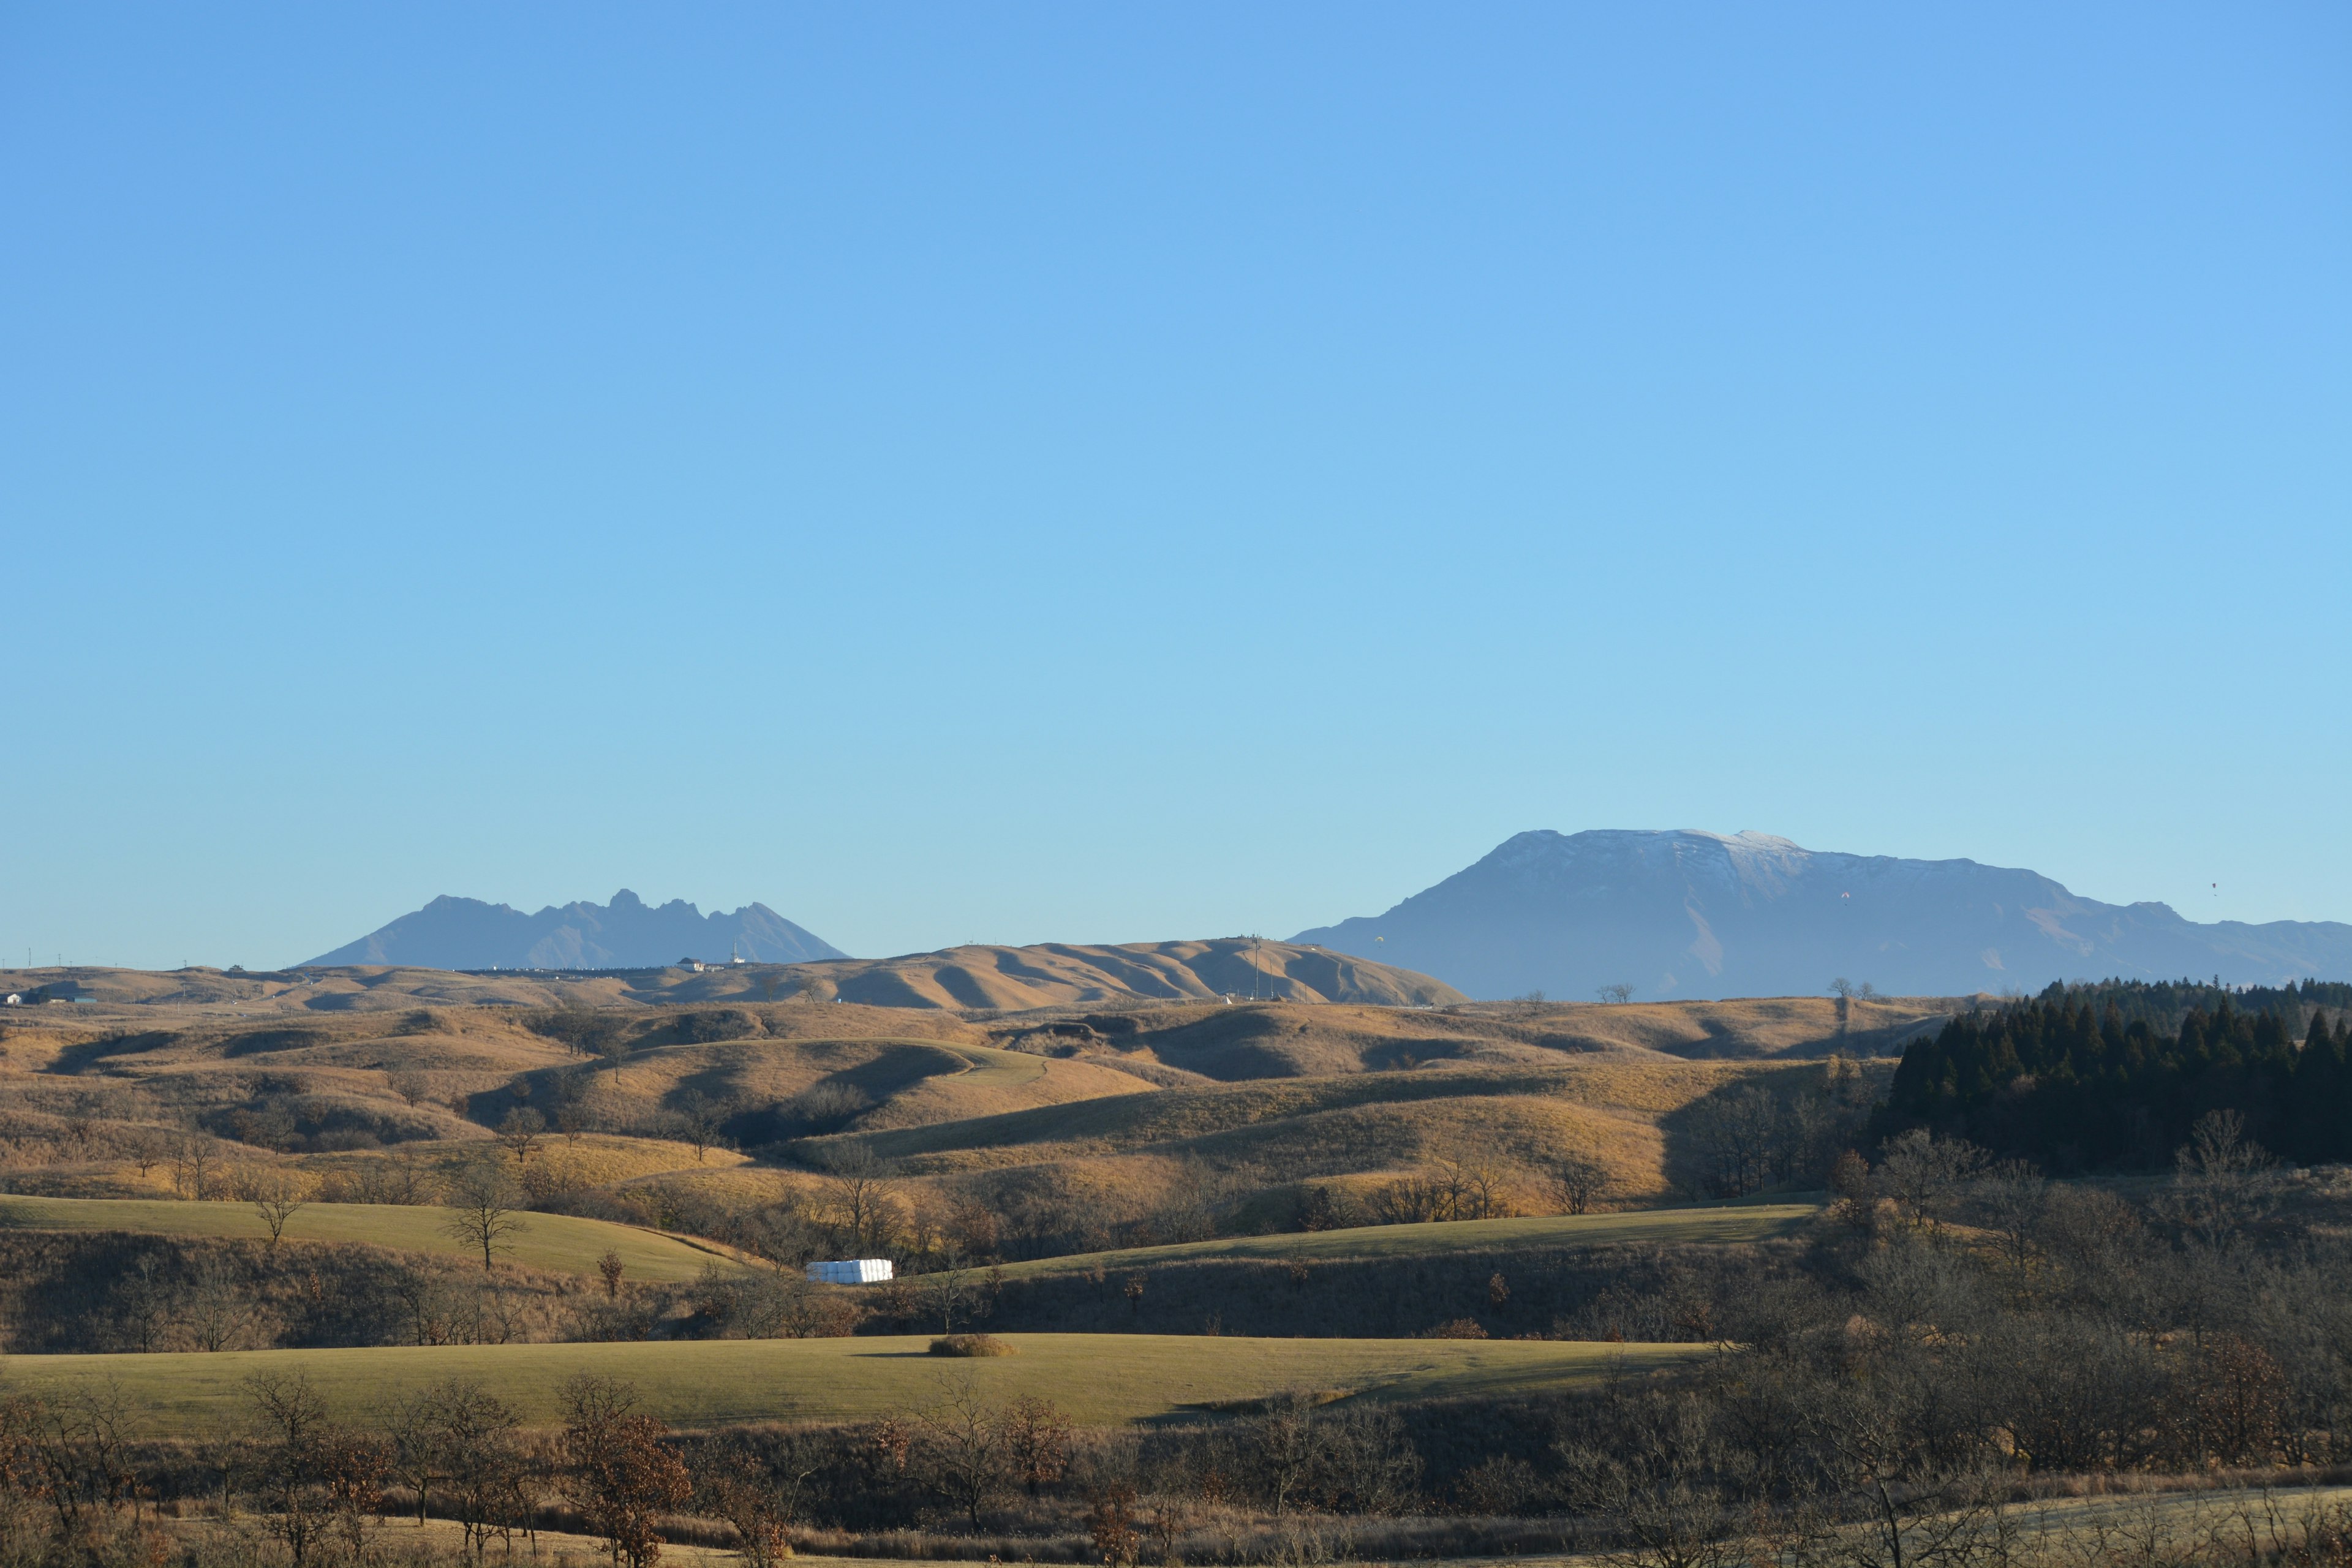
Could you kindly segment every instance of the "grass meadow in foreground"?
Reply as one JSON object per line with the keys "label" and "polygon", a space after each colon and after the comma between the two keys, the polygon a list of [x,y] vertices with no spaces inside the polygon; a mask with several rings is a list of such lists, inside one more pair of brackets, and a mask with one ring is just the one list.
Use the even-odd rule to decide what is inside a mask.
{"label": "grass meadow in foreground", "polygon": [[1472,1221],[1357,1226],[1317,1232],[1285,1233],[1060,1257],[1007,1265],[1006,1278],[1029,1278],[1203,1259],[1231,1258],[1319,1259],[1400,1258],[1544,1247],[1572,1247],[1631,1242],[1690,1243],[1748,1243],[1792,1234],[1822,1212],[1819,1204],[1756,1204]]}
{"label": "grass meadow in foreground", "polygon": [[[608,1249],[621,1257],[627,1279],[651,1282],[692,1281],[713,1258],[732,1262],[718,1249],[637,1227],[584,1218],[518,1211],[503,1258],[533,1268],[593,1278],[599,1259]],[[172,1236],[266,1239],[268,1230],[252,1204],[237,1202],[58,1198],[0,1194],[0,1227],[64,1231],[115,1231]],[[361,1243],[401,1250],[476,1258],[479,1250],[445,1232],[451,1210],[418,1205],[316,1203],[297,1209],[284,1227],[287,1240]]]}
{"label": "grass meadow in foreground", "polygon": [[1537,1342],[1257,1339],[1189,1335],[1013,1334],[1013,1355],[950,1362],[927,1353],[931,1336],[387,1348],[16,1357],[0,1369],[0,1389],[26,1392],[117,1391],[137,1432],[189,1436],[247,1420],[244,1381],[257,1371],[306,1371],[334,1418],[367,1422],[403,1395],[452,1376],[471,1379],[519,1409],[530,1425],[555,1424],[558,1386],[578,1372],[625,1379],[637,1386],[647,1412],[683,1428],[770,1421],[858,1421],[939,1402],[944,1377],[965,1378],[992,1405],[1026,1394],[1053,1399],[1079,1425],[1123,1425],[1234,1405],[1295,1388],[1391,1399],[1508,1394],[1590,1384],[1620,1370],[1637,1373],[1714,1352],[1709,1346]]}

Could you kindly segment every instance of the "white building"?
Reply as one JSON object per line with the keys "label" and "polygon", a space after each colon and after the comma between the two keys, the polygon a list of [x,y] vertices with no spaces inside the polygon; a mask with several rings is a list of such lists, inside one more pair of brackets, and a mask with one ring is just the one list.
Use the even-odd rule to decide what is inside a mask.
{"label": "white building", "polygon": [[813,1282],[856,1285],[889,1281],[893,1277],[893,1265],[889,1259],[856,1259],[850,1260],[815,1261],[807,1265],[807,1279]]}

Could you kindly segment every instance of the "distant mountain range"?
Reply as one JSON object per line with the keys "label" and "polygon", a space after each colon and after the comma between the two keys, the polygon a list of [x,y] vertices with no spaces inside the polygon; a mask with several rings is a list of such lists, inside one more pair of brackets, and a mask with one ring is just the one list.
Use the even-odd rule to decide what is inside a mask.
{"label": "distant mountain range", "polygon": [[450,970],[505,968],[614,969],[657,967],[688,958],[719,963],[739,955],[748,962],[786,963],[846,958],[845,954],[761,903],[707,916],[684,900],[650,907],[625,888],[606,905],[580,901],[528,914],[506,905],[444,895],[355,942],[308,961],[307,966],[396,965]]}
{"label": "distant mountain range", "polygon": [[1600,987],[1626,984],[1637,999],[1817,994],[1836,976],[1892,994],[1949,995],[2043,986],[2057,979],[2220,977],[2226,983],[2284,984],[2309,977],[2352,979],[2352,925],[2335,922],[2194,923],[2160,902],[2116,906],[2078,897],[2045,876],[1960,859],[1927,861],[1809,851],[1786,839],[1751,832],[1522,832],[1464,870],[1382,913],[1303,931],[1292,940],[1426,973],[1479,998],[1542,992],[1558,1000],[1590,1000]]}

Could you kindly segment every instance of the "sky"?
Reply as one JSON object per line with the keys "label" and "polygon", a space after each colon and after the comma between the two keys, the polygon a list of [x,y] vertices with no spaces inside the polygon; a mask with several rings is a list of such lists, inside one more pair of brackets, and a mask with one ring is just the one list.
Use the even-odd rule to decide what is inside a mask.
{"label": "sky", "polygon": [[1824,849],[2025,865],[2105,900],[2164,900],[2195,919],[2352,918],[2352,10],[2336,5],[1559,5],[57,6],[0,4],[0,961],[293,963],[448,892],[533,909],[618,889],[728,910],[758,900],[860,956],[980,941],[1140,941],[1293,930],[1382,910],[1528,828],[1755,828]]}

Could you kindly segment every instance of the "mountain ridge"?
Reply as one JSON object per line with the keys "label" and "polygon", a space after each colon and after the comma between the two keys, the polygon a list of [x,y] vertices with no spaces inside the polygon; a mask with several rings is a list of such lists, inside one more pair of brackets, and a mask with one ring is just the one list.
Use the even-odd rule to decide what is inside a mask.
{"label": "mountain ridge", "polygon": [[1430,973],[1474,995],[1584,994],[1620,983],[1652,999],[1815,994],[1840,973],[1898,994],[1949,994],[2042,986],[2053,980],[2111,976],[2151,979],[2214,973],[2231,983],[2280,983],[2352,973],[2352,926],[2336,922],[2191,922],[2160,901],[2116,905],[2080,897],[2041,873],[1958,859],[1930,861],[1811,850],[1768,833],[1599,829],[1567,835],[1542,829],[1515,835],[1471,866],[1375,915],[1310,929],[1291,939]]}
{"label": "mountain ridge", "polygon": [[679,899],[651,906],[624,888],[606,905],[580,900],[527,914],[508,905],[444,894],[362,937],[297,966],[397,965],[437,969],[624,969],[655,967],[677,962],[681,957],[719,963],[738,955],[748,962],[791,963],[846,958],[846,954],[760,902],[704,917],[696,905]]}

